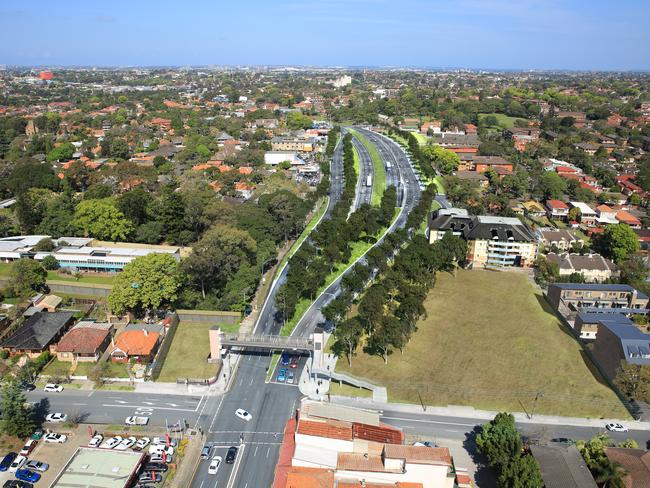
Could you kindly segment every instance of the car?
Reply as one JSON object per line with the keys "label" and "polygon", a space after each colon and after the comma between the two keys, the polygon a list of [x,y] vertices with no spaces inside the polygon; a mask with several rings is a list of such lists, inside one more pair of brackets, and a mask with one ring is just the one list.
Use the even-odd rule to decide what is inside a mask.
{"label": "car", "polygon": [[162,437],[154,437],[151,442],[152,444],[161,445],[168,445],[173,447],[177,447],[177,443],[176,439],[172,439],[164,436]]}
{"label": "car", "polygon": [[239,418],[243,420],[248,422],[248,421],[252,420],[252,416],[250,413],[245,410],[240,408],[236,410],[235,415]]}
{"label": "car", "polygon": [[136,444],[137,440],[135,437],[128,437],[124,439],[114,448],[117,450],[126,450]]}
{"label": "car", "polygon": [[139,483],[154,483],[161,482],[162,480],[162,476],[160,473],[152,471],[146,471],[148,472],[143,472],[140,476],[138,480]]}
{"label": "car", "polygon": [[28,469],[19,469],[15,474],[16,478],[20,480],[35,483],[39,481],[41,477],[41,474],[35,472]]}
{"label": "car", "polygon": [[7,471],[17,456],[18,455],[14,452],[10,452],[4,456],[0,462],[0,472],[4,472]]}
{"label": "car", "polygon": [[214,475],[217,474],[219,468],[222,462],[222,457],[220,456],[214,456],[209,466],[208,470],[208,474]]}
{"label": "car", "polygon": [[21,382],[19,386],[24,391],[32,391],[36,389],[35,385],[27,382]]}
{"label": "car", "polygon": [[124,439],[120,436],[114,436],[104,441],[100,446],[100,448],[112,449],[119,445],[122,441]]}
{"label": "car", "polygon": [[168,470],[168,466],[166,464],[158,462],[150,462],[146,464],[145,464],[143,469],[144,471],[161,472],[165,472]]}
{"label": "car", "polygon": [[38,441],[31,439],[29,439],[22,448],[19,453],[20,455],[24,456],[28,456],[36,446]]}
{"label": "car", "polygon": [[49,443],[65,443],[67,439],[67,435],[55,433],[51,432],[53,433],[48,433],[43,436],[43,438],[44,442]]}
{"label": "car", "polygon": [[206,444],[203,447],[200,455],[201,459],[205,460],[209,459],[210,455],[212,451],[212,447],[211,446]]}
{"label": "car", "polygon": [[169,455],[162,451],[161,451],[150,454],[149,461],[150,462],[165,463],[169,463],[173,462],[173,456]]}
{"label": "car", "polygon": [[295,355],[291,357],[290,366],[290,368],[294,369],[297,368],[299,361],[299,356],[298,356]]}
{"label": "car", "polygon": [[103,436],[100,434],[95,434],[91,439],[88,444],[88,447],[95,448],[99,447],[103,440]]}
{"label": "car", "polygon": [[15,457],[8,470],[10,472],[14,472],[14,473],[24,465],[27,461],[27,457],[20,455],[19,455]]}
{"label": "car", "polygon": [[294,382],[295,375],[293,371],[289,371],[287,376],[286,383],[291,384],[295,383]]}
{"label": "car", "polygon": [[3,488],[33,488],[34,486],[33,484],[26,481],[19,480],[15,479],[16,480],[10,480],[6,481],[3,485]]}
{"label": "car", "polygon": [[277,381],[280,382],[285,382],[286,380],[286,376],[287,370],[283,368],[279,370],[277,377]]}
{"label": "car", "polygon": [[228,464],[233,464],[236,458],[238,450],[238,448],[234,446],[231,446],[228,450],[226,456],[225,462]]}
{"label": "car", "polygon": [[45,385],[44,390],[46,392],[61,392],[65,389],[61,385],[52,383],[49,383]]}
{"label": "car", "polygon": [[151,445],[149,448],[149,454],[151,454],[163,452],[167,455],[169,456],[174,454],[174,447],[170,446],[158,445]]}
{"label": "car", "polygon": [[35,432],[31,435],[31,439],[38,440],[40,440],[44,434],[45,432],[44,433],[43,429],[38,429],[34,431]]}
{"label": "car", "polygon": [[552,438],[551,441],[552,442],[556,443],[573,444],[576,442],[572,439],[564,437],[560,437],[558,438]]}
{"label": "car", "polygon": [[421,441],[423,442],[418,441],[413,443],[413,446],[420,447],[428,447],[432,448],[437,447],[437,444],[434,443],[429,441]]}
{"label": "car", "polygon": [[62,413],[51,413],[46,416],[46,421],[56,423],[60,422],[64,422],[66,421],[68,417],[66,414]]}
{"label": "car", "polygon": [[49,468],[49,464],[39,461],[35,460],[31,460],[26,463],[25,468],[28,469],[36,471],[43,472],[47,471]]}
{"label": "car", "polygon": [[130,416],[125,419],[125,424],[128,425],[133,425],[131,426],[139,425],[143,426],[148,424],[149,420],[149,417],[141,416]]}
{"label": "car", "polygon": [[628,428],[623,425],[619,423],[609,423],[607,424],[606,425],[606,429],[610,431],[617,432],[627,432]]}
{"label": "car", "polygon": [[149,438],[147,437],[143,437],[138,440],[133,448],[135,450],[142,450],[148,446],[151,442]]}
{"label": "car", "polygon": [[287,353],[282,353],[281,358],[281,364],[284,366],[288,366],[290,363],[290,355]]}

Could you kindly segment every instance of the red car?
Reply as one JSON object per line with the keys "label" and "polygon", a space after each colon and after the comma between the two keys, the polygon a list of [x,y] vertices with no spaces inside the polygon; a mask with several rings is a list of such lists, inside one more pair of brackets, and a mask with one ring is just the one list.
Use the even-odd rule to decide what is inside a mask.
{"label": "red car", "polygon": [[297,356],[292,356],[290,362],[290,368],[297,368],[299,360],[299,357]]}

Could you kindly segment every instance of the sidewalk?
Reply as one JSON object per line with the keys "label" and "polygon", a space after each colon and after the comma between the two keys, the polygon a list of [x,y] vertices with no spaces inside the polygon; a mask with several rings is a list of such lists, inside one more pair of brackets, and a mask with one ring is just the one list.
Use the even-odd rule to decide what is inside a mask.
{"label": "sidewalk", "polygon": [[[406,414],[414,414],[433,417],[437,416],[476,420],[477,424],[492,420],[498,412],[492,411],[478,410],[470,406],[449,406],[445,407],[435,406],[426,406],[424,410],[420,405],[397,403],[385,403],[375,402],[370,398],[332,396],[329,402],[360,408],[368,408],[383,411],[398,412]],[[525,413],[513,412],[516,422],[524,424],[566,425],[568,426],[604,428],[605,424],[612,422],[622,423],[635,430],[650,430],[650,422],[615,419],[595,419],[542,415],[535,414],[531,420]]]}

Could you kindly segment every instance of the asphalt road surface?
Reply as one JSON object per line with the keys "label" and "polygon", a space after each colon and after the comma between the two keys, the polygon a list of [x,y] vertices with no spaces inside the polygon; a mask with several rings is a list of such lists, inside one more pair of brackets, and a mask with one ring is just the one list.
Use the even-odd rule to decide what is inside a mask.
{"label": "asphalt road surface", "polygon": [[[363,204],[370,204],[372,195],[372,186],[374,183],[374,170],[371,157],[366,148],[356,137],[353,137],[352,142],[359,156],[360,165],[355,197],[351,206],[350,214],[353,212]],[[367,186],[367,179],[369,175],[371,178],[371,186]]]}

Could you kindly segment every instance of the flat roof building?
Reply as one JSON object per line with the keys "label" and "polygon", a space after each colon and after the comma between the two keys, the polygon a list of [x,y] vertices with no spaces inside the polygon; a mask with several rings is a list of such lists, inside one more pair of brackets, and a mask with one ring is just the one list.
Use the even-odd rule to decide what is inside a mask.
{"label": "flat roof building", "polygon": [[55,488],[126,488],[132,485],[144,460],[144,454],[139,452],[107,450],[81,447],[75,452],[51,486]]}

